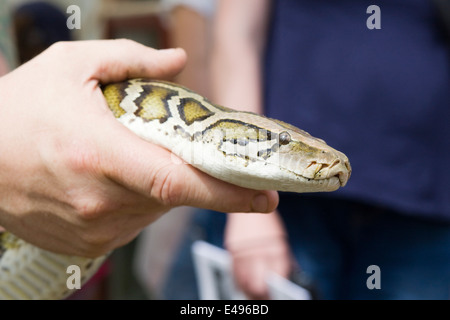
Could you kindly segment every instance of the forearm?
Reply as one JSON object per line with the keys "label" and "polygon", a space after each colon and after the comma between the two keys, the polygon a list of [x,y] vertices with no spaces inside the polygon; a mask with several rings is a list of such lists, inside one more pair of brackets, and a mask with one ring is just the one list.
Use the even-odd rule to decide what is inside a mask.
{"label": "forearm", "polygon": [[273,212],[273,213],[261,215],[262,214],[228,214],[227,223],[225,233],[225,244],[226,248],[232,251],[235,250],[241,250],[261,245],[266,245],[276,238],[284,240],[287,236],[281,219],[277,212]]}
{"label": "forearm", "polygon": [[[263,77],[262,64],[263,51],[264,51],[270,0],[223,0],[219,3],[214,34],[215,43],[213,47],[211,88],[213,93],[212,100],[216,103],[240,110],[263,113],[262,92],[262,81]],[[228,215],[225,233],[225,245],[232,255],[235,280],[243,291],[251,298],[268,298],[268,291],[265,281],[268,272],[274,272],[283,276],[287,276],[291,267],[291,257],[286,238],[286,232],[280,217],[276,211],[268,215],[234,214]]]}
{"label": "forearm", "polygon": [[209,64],[210,36],[209,32],[210,26],[210,21],[208,17],[197,11],[189,7],[183,5],[179,5],[171,9],[170,18],[171,25],[170,32],[170,45],[173,47],[183,48],[186,52],[188,57],[187,64],[181,73],[176,76],[176,82],[204,96],[209,96],[209,85],[208,76]]}
{"label": "forearm", "polygon": [[211,75],[212,97],[214,102],[231,108],[262,113],[261,92],[261,80],[262,76],[261,63],[266,34],[265,34],[269,4],[269,0],[250,0],[246,1],[232,0],[219,1],[215,26],[213,33],[213,41]]}
{"label": "forearm", "polygon": [[[218,4],[213,36],[211,79],[212,98],[214,102],[235,109],[263,113],[262,100],[262,71],[261,64],[266,35],[267,21],[270,0],[221,0]],[[277,219],[272,215],[265,217],[261,217],[237,215],[229,215],[228,220],[231,233],[247,235],[238,231],[239,227],[259,221],[263,224],[274,225]]]}
{"label": "forearm", "polygon": [[[263,113],[262,98],[262,59],[265,42],[268,16],[270,4],[270,0],[250,0],[246,1],[232,0],[224,0],[219,3],[214,32],[214,39],[212,62],[212,73],[211,82],[214,102],[236,109]],[[285,237],[284,229],[278,215],[274,213],[269,215],[251,215],[231,214],[228,218],[226,237],[226,244],[229,249],[243,245],[250,245],[255,241],[259,242],[262,238]]]}

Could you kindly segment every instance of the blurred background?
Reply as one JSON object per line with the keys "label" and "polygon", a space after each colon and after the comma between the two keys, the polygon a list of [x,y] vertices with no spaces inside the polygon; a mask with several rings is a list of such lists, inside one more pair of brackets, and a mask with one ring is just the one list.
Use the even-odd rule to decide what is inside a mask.
{"label": "blurred background", "polygon": [[[317,27],[323,20],[329,22],[311,33],[309,28],[302,28],[307,37],[298,44],[311,40],[311,50],[305,50],[308,59],[295,58],[299,68],[311,60],[319,66],[302,69],[267,67],[274,72],[272,91],[282,96],[287,82],[300,88],[314,88],[317,96],[304,89],[306,102],[310,97],[319,98],[310,107],[324,107],[310,123],[314,129],[321,126],[323,114],[339,115],[345,126],[332,126],[326,139],[332,145],[340,140],[350,158],[357,156],[354,169],[353,181],[340,202],[329,202],[331,207],[338,203],[343,213],[349,211],[347,199],[351,200],[351,207],[358,215],[348,214],[339,244],[347,254],[347,239],[351,238],[361,250],[369,252],[375,247],[398,265],[398,272],[392,279],[404,277],[406,268],[413,274],[398,291],[403,293],[421,293],[427,287],[433,293],[446,284],[438,278],[441,269],[448,279],[449,247],[440,237],[450,240],[450,225],[434,218],[448,218],[448,193],[445,165],[448,154],[442,145],[448,142],[448,73],[439,66],[448,67],[447,53],[450,10],[447,0],[424,1],[384,1],[383,32],[371,32],[366,26],[365,8],[372,2],[346,1],[345,5],[333,4],[334,9],[324,10],[333,2],[291,1],[291,6],[301,2],[313,6],[316,10],[295,12]],[[188,54],[188,62],[182,73],[173,80],[209,98],[212,94],[208,77],[212,44],[211,27],[217,0],[0,0],[0,76],[32,58],[56,41],[128,38],[154,48],[182,47]],[[217,245],[222,244],[226,215],[182,207],[168,213],[150,226],[136,239],[126,246],[117,250],[90,281],[69,299],[197,299],[198,295],[190,247],[195,240],[206,240]],[[300,235],[298,228],[304,224],[309,240],[313,239],[323,222],[314,227],[309,223],[299,223],[297,202],[289,203],[292,211],[290,226]],[[312,81],[301,82],[301,77],[280,76],[277,70],[309,70]],[[267,46],[286,49],[273,57],[291,56],[304,50],[288,52],[291,47],[275,41]],[[428,173],[439,169],[443,188],[438,188]],[[321,198],[313,199],[313,216],[322,219],[317,214],[322,208]],[[292,113],[288,105],[276,108],[286,110],[285,121],[303,114]],[[365,291],[365,274],[351,273]],[[360,245],[355,234],[369,236],[368,246]],[[342,217],[337,210],[336,220],[323,220],[341,228]],[[378,238],[378,234],[388,234],[389,251]],[[274,39],[283,39],[287,32],[280,27],[283,32],[271,32]],[[419,289],[408,287],[408,281],[418,277]],[[375,216],[385,219],[384,229],[377,227]],[[293,28],[286,38],[296,39],[298,30]],[[376,168],[367,175],[367,158]],[[362,232],[367,225],[380,233]],[[375,150],[393,151],[391,158]],[[422,249],[417,252],[412,239],[416,240]],[[429,275],[435,275],[433,286],[428,283]],[[326,112],[340,104],[337,113]],[[317,270],[328,266],[322,259]],[[297,21],[280,18],[276,23]],[[439,155],[442,166],[437,165],[435,154]],[[412,254],[408,259],[398,258],[406,253]],[[302,246],[309,242],[292,240]],[[367,128],[376,128],[378,136]],[[347,39],[349,45],[342,44],[341,39]],[[385,143],[385,136],[395,144]],[[434,10],[439,7],[440,20]],[[390,246],[400,242],[404,247]],[[406,178],[409,169],[414,173]],[[431,250],[437,258],[431,259]],[[234,41],[229,47],[236,49]],[[428,236],[434,235],[434,243]],[[330,256],[330,260],[341,261]]]}
{"label": "blurred background", "polygon": [[[208,25],[214,10],[215,0],[180,1],[176,0],[24,0],[0,0],[0,76],[32,58],[44,50],[53,43],[59,41],[128,38],[154,48],[184,47],[189,56],[189,63],[176,80],[197,92],[207,95],[208,91],[206,77],[208,42]],[[181,237],[192,216],[192,208],[182,207],[173,210],[145,230],[140,237],[128,245],[116,251],[95,276],[78,292],[68,299],[143,299],[162,298],[161,291]],[[80,18],[79,29],[74,21],[77,14]],[[69,29],[68,22],[76,28]]]}

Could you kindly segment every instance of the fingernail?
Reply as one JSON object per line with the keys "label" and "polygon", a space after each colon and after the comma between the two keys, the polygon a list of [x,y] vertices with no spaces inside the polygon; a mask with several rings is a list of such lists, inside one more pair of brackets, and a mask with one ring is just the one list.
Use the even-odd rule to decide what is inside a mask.
{"label": "fingernail", "polygon": [[263,213],[268,212],[268,199],[266,195],[261,193],[260,193],[253,198],[252,205],[252,211],[256,212],[260,212]]}

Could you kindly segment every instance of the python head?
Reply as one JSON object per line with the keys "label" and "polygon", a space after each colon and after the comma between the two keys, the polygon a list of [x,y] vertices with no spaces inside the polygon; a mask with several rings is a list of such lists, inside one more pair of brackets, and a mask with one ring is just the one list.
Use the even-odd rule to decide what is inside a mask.
{"label": "python head", "polygon": [[220,144],[218,148],[230,164],[227,174],[234,184],[256,189],[273,189],[284,191],[301,193],[306,192],[321,192],[334,191],[340,187],[345,186],[351,174],[350,162],[345,154],[329,146],[321,139],[313,137],[308,133],[291,125],[278,120],[271,119],[251,113],[241,113],[229,114],[227,119],[215,123],[208,128],[219,136]]}

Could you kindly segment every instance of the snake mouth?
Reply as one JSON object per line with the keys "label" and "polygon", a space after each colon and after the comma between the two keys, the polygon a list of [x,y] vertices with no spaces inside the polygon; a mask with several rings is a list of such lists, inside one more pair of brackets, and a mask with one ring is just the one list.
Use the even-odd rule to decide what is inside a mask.
{"label": "snake mouth", "polygon": [[349,161],[346,159],[339,158],[334,160],[331,164],[327,163],[321,163],[316,161],[312,161],[303,171],[300,175],[308,180],[308,182],[316,181],[333,180],[339,181],[339,186],[344,187],[350,177],[351,173],[351,167]]}
{"label": "snake mouth", "polygon": [[340,174],[336,174],[334,177],[338,178],[340,183],[340,186],[343,187],[347,184],[348,179],[348,175],[344,173],[338,173]]}
{"label": "snake mouth", "polygon": [[338,175],[333,176],[326,178],[317,179],[311,178],[307,178],[301,175],[297,175],[298,179],[304,182],[302,187],[305,191],[300,192],[327,192],[334,191],[338,189],[343,186],[343,185]]}
{"label": "snake mouth", "polygon": [[342,171],[337,174],[342,187],[344,187],[347,183],[351,175],[352,171],[352,169],[349,161],[347,160],[343,162],[346,170],[344,170]]}
{"label": "snake mouth", "polygon": [[341,160],[337,159],[329,168],[328,166],[328,172],[329,176],[335,177],[339,179],[340,186],[343,187],[346,185],[351,175],[351,171],[352,171],[350,164],[348,160]]}

